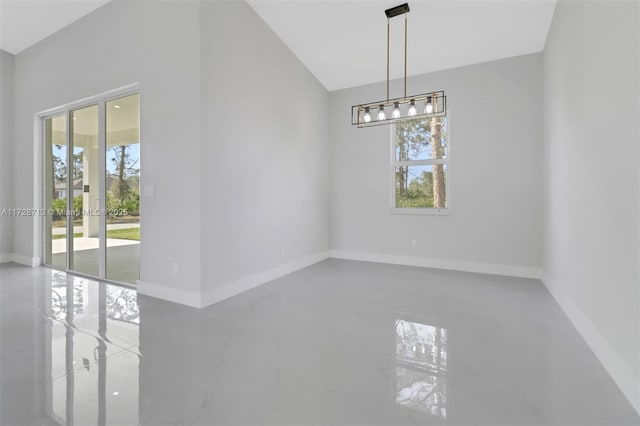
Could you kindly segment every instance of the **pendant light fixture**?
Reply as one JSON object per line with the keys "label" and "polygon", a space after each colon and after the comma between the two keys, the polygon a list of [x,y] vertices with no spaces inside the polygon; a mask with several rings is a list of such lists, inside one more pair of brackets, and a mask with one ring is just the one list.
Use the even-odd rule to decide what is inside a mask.
{"label": "pendant light fixture", "polygon": [[[352,124],[360,128],[394,123],[400,121],[423,118],[441,117],[446,115],[446,97],[443,90],[417,95],[407,96],[407,15],[410,10],[409,5],[407,3],[385,10],[387,18],[387,70],[386,89],[387,95],[386,100],[360,104],[351,107]],[[404,15],[404,90],[403,97],[390,99],[389,90],[390,21],[392,17]],[[372,111],[379,111],[375,114],[375,120],[372,116]]]}

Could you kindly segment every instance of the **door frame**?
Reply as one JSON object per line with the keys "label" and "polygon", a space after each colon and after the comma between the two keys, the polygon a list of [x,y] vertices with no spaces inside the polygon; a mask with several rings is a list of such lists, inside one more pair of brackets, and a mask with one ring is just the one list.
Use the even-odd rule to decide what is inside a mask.
{"label": "door frame", "polygon": [[[34,117],[34,153],[35,163],[34,190],[34,202],[36,211],[43,211],[46,205],[45,181],[46,163],[46,127],[45,123],[47,119],[66,114],[67,167],[70,167],[73,154],[70,144],[72,127],[72,111],[94,105],[98,105],[98,144],[99,148],[98,161],[98,180],[101,191],[105,191],[106,175],[106,102],[135,94],[140,94],[139,84],[135,83],[75,101],[36,113]],[[47,215],[34,215],[34,251],[39,257],[35,264],[89,278],[121,285],[135,287],[135,284],[114,281],[106,278],[106,216],[99,215],[99,255],[98,276],[87,275],[70,269],[72,254],[72,239],[69,235],[73,236],[73,221],[67,220],[67,248],[66,265],[64,269],[46,263],[47,235],[45,231]],[[67,178],[67,211],[73,210],[73,198],[68,195],[73,193],[73,179]],[[102,192],[100,198],[100,208],[106,208],[106,198]],[[139,218],[142,227],[142,211]],[[92,209],[96,206],[86,206]]]}

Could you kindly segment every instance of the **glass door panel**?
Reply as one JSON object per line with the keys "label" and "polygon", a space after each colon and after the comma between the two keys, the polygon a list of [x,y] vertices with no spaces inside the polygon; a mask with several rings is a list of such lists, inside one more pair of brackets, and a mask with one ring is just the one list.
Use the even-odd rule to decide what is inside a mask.
{"label": "glass door panel", "polygon": [[48,211],[45,217],[45,264],[67,269],[67,215],[66,217],[68,184],[67,174],[68,168],[67,116],[65,114],[46,119],[44,123],[45,133],[45,207]]}
{"label": "glass door panel", "polygon": [[113,99],[104,98],[90,105],[68,109],[56,115],[42,118],[44,140],[44,208],[49,211],[43,220],[44,234],[43,256],[47,265],[93,277],[125,283],[136,284],[139,277],[140,235],[140,131],[139,94],[135,93]]}
{"label": "glass door panel", "polygon": [[100,246],[99,229],[100,190],[98,169],[99,165],[99,124],[98,115],[99,109],[97,105],[71,111],[71,141],[72,151],[71,166],[72,198],[73,223],[72,252],[70,270],[97,277],[99,276],[99,252]]}
{"label": "glass door panel", "polygon": [[105,184],[107,205],[106,228],[106,279],[135,284],[139,276],[140,234],[140,152],[139,95],[135,94],[106,102],[106,171]]}

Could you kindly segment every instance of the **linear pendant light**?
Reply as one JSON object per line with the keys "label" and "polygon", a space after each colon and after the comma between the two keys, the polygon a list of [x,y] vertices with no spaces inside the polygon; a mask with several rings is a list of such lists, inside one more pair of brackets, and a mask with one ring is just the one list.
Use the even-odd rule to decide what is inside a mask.
{"label": "linear pendant light", "polygon": [[[407,96],[407,15],[410,10],[409,5],[407,3],[385,10],[387,18],[387,59],[386,100],[354,105],[351,110],[352,124],[360,128],[389,124],[401,121],[424,118],[442,117],[446,115],[446,97],[443,91],[436,91],[429,93]],[[392,17],[404,15],[404,97],[389,99],[389,80],[390,22]]]}

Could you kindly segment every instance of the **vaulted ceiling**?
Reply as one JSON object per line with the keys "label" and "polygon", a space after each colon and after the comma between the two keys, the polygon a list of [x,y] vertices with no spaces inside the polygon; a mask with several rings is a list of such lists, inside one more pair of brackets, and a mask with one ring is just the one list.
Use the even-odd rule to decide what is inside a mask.
{"label": "vaulted ceiling", "polygon": [[[556,4],[556,0],[505,0],[497,1],[475,0],[409,0],[408,29],[408,74],[413,75],[542,51]],[[401,0],[353,1],[292,1],[248,0],[251,6],[323,84],[329,91],[386,80],[387,19],[383,10],[405,2]],[[401,16],[391,19],[391,79],[403,76],[404,39],[404,21]]]}
{"label": "vaulted ceiling", "polygon": [[[409,3],[411,10],[408,16],[408,74],[413,75],[508,57],[542,51],[557,0],[416,0]],[[402,0],[364,0],[360,1],[336,0],[248,0],[249,4],[329,91],[386,80],[387,19],[383,10],[401,4]],[[0,0],[0,49],[16,54],[59,30],[103,5],[110,0]],[[391,79],[403,76],[403,54],[404,22],[402,16],[391,19]]]}
{"label": "vaulted ceiling", "polygon": [[0,49],[16,54],[49,36],[73,22],[109,2],[111,0],[0,0]]}

